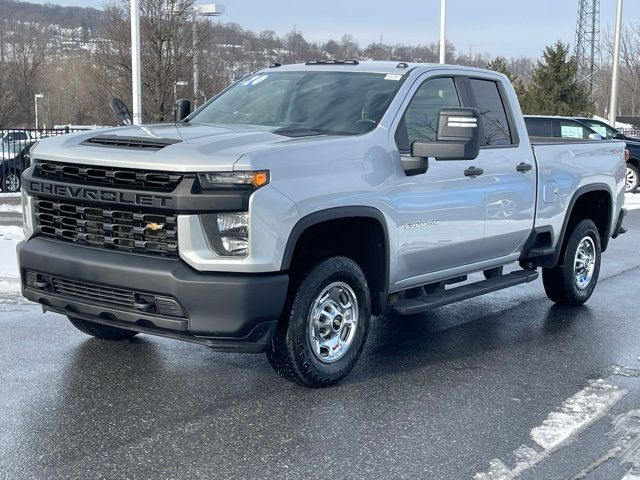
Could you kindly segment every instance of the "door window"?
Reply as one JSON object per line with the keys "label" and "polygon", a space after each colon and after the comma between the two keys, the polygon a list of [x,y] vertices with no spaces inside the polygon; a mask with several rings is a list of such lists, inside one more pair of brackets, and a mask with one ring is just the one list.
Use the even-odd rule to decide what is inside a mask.
{"label": "door window", "polygon": [[496,82],[488,80],[470,79],[471,88],[476,100],[477,106],[480,111],[481,119],[485,138],[484,145],[509,145],[513,143],[508,121],[505,107],[503,102]]}
{"label": "door window", "polygon": [[400,151],[410,151],[412,142],[419,141],[435,141],[437,132],[438,114],[441,109],[449,107],[460,107],[461,104],[453,78],[435,78],[426,81],[420,85],[407,108],[396,133],[396,143]]}

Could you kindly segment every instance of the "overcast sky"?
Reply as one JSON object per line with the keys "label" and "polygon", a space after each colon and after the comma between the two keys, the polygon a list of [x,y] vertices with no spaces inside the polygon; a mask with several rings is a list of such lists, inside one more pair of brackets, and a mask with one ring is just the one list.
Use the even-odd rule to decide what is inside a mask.
{"label": "overcast sky", "polygon": [[[440,0],[316,0],[201,0],[201,3],[222,3],[228,12],[222,17],[223,21],[238,23],[245,28],[257,31],[274,29],[279,35],[291,30],[295,24],[307,40],[322,41],[332,37],[338,39],[344,33],[352,33],[363,47],[373,41],[379,41],[382,34],[384,43],[404,43],[408,44],[429,43],[438,40]],[[574,43],[578,0],[448,0],[447,38],[461,51],[468,54],[469,50],[508,57],[521,56],[539,56],[545,46],[559,39],[565,42]],[[615,0],[601,0],[601,30],[613,29],[615,18]],[[640,0],[626,0],[624,7],[624,24],[640,24]],[[51,2],[65,5],[101,7],[105,2],[101,0],[52,0]]]}

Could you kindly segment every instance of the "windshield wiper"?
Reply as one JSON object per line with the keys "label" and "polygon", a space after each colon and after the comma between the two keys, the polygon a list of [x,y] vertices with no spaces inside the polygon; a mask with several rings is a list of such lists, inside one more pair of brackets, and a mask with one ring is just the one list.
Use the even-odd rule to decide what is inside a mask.
{"label": "windshield wiper", "polygon": [[272,131],[272,133],[285,136],[294,138],[299,137],[313,136],[324,135],[351,135],[351,132],[345,132],[335,131],[305,127],[283,127]]}

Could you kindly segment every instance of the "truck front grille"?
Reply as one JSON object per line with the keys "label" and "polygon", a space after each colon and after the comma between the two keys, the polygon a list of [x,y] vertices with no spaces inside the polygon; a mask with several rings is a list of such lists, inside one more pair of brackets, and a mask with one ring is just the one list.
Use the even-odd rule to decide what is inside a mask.
{"label": "truck front grille", "polygon": [[107,207],[79,202],[60,201],[45,199],[35,199],[36,232],[44,236],[85,245],[114,250],[169,256],[178,256],[177,219],[175,215],[153,213],[140,209],[112,209]]}
{"label": "truck front grille", "polygon": [[148,171],[135,169],[72,164],[40,160],[36,160],[34,172],[35,177],[94,186],[106,186],[110,187],[159,191],[171,191],[179,184],[184,175],[159,171]]}
{"label": "truck front grille", "polygon": [[128,308],[134,308],[135,300],[135,294],[131,291],[89,284],[72,280],[53,277],[51,280],[53,292],[66,296],[70,296],[110,305]]}

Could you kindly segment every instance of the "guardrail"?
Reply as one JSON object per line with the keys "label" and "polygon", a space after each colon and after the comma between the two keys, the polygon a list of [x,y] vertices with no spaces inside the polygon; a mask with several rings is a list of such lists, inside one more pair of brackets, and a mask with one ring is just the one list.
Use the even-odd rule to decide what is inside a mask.
{"label": "guardrail", "polygon": [[37,141],[44,138],[87,130],[83,129],[65,127],[56,129],[8,129],[0,130],[0,191],[7,193],[20,191],[21,185],[21,172],[28,168],[31,160],[30,155],[30,150]]}

